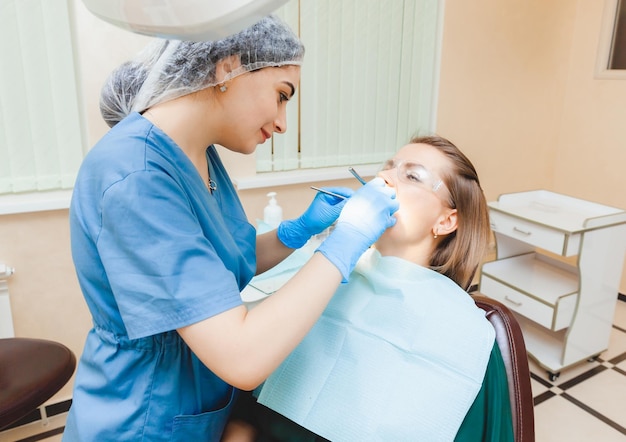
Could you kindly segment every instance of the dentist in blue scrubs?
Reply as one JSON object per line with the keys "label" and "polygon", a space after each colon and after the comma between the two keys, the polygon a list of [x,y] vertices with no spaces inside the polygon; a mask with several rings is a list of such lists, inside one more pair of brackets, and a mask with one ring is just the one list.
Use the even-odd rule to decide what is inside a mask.
{"label": "dentist in blue scrubs", "polygon": [[[287,357],[317,320],[339,285],[346,280],[359,257],[396,220],[393,216],[398,207],[394,191],[378,177],[356,191],[335,187],[347,200],[319,193],[301,217],[281,222],[278,229],[258,236],[248,220],[214,145],[242,154],[250,154],[275,133],[286,131],[285,107],[298,86],[304,48],[292,31],[280,20],[270,15],[249,28],[218,42],[159,41],[112,73],[101,93],[101,112],[111,129],[88,153],[78,175],[70,209],[71,245],[78,279],[93,320],[77,370],[72,403],[63,441],[219,441],[237,391],[254,389]],[[249,312],[243,304],[240,293],[254,275],[271,268],[336,220],[336,228],[299,272],[276,293]]]}

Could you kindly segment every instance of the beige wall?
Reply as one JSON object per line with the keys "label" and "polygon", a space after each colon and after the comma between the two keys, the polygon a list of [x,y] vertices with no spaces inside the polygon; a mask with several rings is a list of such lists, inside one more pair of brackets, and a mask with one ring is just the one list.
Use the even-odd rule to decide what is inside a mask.
{"label": "beige wall", "polygon": [[447,2],[445,19],[438,122],[438,131],[456,142],[475,163],[488,199],[493,201],[500,193],[538,188],[553,188],[558,129],[565,92],[565,79],[571,43],[571,32],[576,2],[569,0],[544,1],[538,0],[474,0],[470,2],[452,0]]}
{"label": "beige wall", "polygon": [[[594,75],[603,4],[601,0],[472,0],[447,0],[438,118],[438,132],[450,138],[465,150],[477,167],[488,199],[493,201],[500,193],[544,188],[626,209],[626,195],[622,175],[626,157],[626,124],[626,80],[597,80]],[[41,337],[62,341],[80,355],[84,338],[91,321],[78,288],[70,257],[67,210],[0,216],[0,261],[17,268],[9,281],[16,335]],[[79,0],[75,0],[76,28],[79,35],[80,76],[82,83],[89,146],[107,131],[97,109],[99,88],[111,69],[144,45],[148,39],[121,31],[91,16]],[[276,188],[287,218],[303,211],[313,195],[307,184]],[[241,191],[242,200],[251,220],[261,217],[267,189]],[[224,160],[232,174],[249,165],[251,159],[226,154]],[[69,386],[53,398],[53,402],[70,397]],[[622,277],[620,291],[626,294],[626,277]],[[350,180],[336,184],[355,185]]]}
{"label": "beige wall", "polygon": [[[90,329],[91,320],[79,289],[73,268],[69,251],[69,229],[66,209],[32,214],[8,215],[0,216],[0,260],[17,269],[8,281],[15,336],[49,339],[63,343],[72,349],[78,357],[82,348],[86,333]],[[67,386],[53,398],[53,402],[71,397],[71,384]]]}
{"label": "beige wall", "polygon": [[[621,80],[607,79],[594,79],[593,75],[598,47],[599,29],[602,22],[602,9],[599,5],[599,1],[588,0],[579,2],[572,32],[572,41],[569,62],[564,80],[566,84],[566,94],[558,127],[557,164],[554,171],[553,182],[554,190],[622,208],[626,208],[626,180],[624,176],[626,165],[626,74]],[[623,283],[621,293],[626,287]]]}

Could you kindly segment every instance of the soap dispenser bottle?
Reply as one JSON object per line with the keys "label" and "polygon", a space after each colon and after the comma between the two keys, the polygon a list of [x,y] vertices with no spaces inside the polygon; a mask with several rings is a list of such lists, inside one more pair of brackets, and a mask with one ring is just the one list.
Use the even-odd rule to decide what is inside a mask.
{"label": "soap dispenser bottle", "polygon": [[282,216],[283,212],[281,207],[278,204],[276,198],[276,192],[270,192],[266,195],[269,199],[268,205],[264,209],[264,223],[273,228],[277,228],[282,220]]}

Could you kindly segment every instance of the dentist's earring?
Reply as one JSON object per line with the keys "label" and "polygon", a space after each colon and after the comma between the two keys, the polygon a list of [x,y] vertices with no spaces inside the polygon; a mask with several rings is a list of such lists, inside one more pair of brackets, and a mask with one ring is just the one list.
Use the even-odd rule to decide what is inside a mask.
{"label": "dentist's earring", "polygon": [[220,85],[219,90],[223,93],[227,91],[227,86],[225,84],[221,84],[223,85]]}
{"label": "dentist's earring", "polygon": [[439,238],[438,237],[438,236],[437,232],[434,232],[433,237],[435,239]]}

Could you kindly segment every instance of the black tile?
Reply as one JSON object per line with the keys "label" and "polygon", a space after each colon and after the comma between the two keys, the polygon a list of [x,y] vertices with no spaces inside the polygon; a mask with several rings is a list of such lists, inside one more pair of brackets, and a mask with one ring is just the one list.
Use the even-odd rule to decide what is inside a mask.
{"label": "black tile", "polygon": [[622,354],[615,357],[608,361],[609,362],[612,364],[616,365],[620,363],[621,362],[626,360],[626,352]]}
{"label": "black tile", "polygon": [[42,418],[40,410],[37,408],[31,412],[27,415],[21,418],[17,421],[7,427],[3,428],[3,431],[6,430],[24,425],[40,420]]}
{"label": "black tile", "polygon": [[56,435],[64,433],[63,432],[65,427],[64,426],[62,427],[56,428],[52,430],[42,433],[27,437],[28,438],[21,439],[15,442],[35,442],[43,440]]}
{"label": "black tile", "polygon": [[56,403],[55,403],[45,407],[47,417],[50,417],[67,412],[69,411],[72,401],[72,399]]}
{"label": "black tile", "polygon": [[530,374],[532,379],[538,382],[544,386],[547,387],[551,387],[554,385],[540,376],[532,372]]}
{"label": "black tile", "polygon": [[599,365],[585,372],[578,376],[560,384],[558,384],[558,387],[563,390],[566,390],[574,386],[579,384],[584,381],[606,370],[608,368],[602,365]]}
{"label": "black tile", "polygon": [[534,406],[536,406],[545,401],[557,395],[553,392],[551,391],[547,391],[535,397],[534,398]]}

